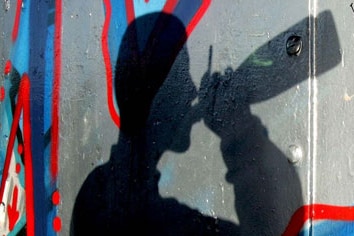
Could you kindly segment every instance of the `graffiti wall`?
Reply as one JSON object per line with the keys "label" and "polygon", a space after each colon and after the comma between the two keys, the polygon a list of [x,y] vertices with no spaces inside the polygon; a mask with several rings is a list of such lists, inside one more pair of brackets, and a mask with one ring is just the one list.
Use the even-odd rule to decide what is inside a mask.
{"label": "graffiti wall", "polygon": [[2,0],[0,10],[0,173],[0,235],[223,235],[350,235],[354,234],[353,148],[351,142],[354,127],[351,121],[354,84],[351,79],[354,60],[351,52],[354,39],[351,24],[354,20],[354,2],[343,2],[307,0],[296,1],[174,0],[92,0],[80,1],[58,0]]}

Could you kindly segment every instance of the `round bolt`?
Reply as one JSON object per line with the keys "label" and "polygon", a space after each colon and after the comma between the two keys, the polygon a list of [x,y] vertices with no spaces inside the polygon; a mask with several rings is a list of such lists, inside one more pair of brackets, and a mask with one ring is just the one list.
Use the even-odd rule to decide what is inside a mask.
{"label": "round bolt", "polygon": [[291,56],[298,56],[300,54],[302,47],[302,40],[300,36],[292,35],[287,39],[286,46],[287,54]]}
{"label": "round bolt", "polygon": [[301,147],[297,145],[290,145],[289,147],[290,155],[288,157],[288,161],[293,164],[295,164],[299,162],[303,159],[303,151]]}

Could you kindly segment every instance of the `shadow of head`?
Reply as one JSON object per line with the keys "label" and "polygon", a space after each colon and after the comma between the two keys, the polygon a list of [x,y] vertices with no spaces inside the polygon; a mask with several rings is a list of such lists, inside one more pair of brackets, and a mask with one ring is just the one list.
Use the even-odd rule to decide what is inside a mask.
{"label": "shadow of head", "polygon": [[[145,126],[152,102],[158,91],[166,79],[172,65],[181,46],[181,43],[186,37],[185,29],[181,22],[176,18],[171,15],[160,13],[155,13],[140,17],[133,21],[128,27],[122,40],[117,61],[116,69],[115,82],[116,97],[119,108],[121,120],[121,131],[127,134],[136,134]],[[153,24],[156,27],[152,28]]]}

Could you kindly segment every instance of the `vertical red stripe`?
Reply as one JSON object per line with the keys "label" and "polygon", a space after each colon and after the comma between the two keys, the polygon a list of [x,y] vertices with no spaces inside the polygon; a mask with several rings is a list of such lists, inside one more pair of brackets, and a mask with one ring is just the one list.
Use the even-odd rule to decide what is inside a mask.
{"label": "vertical red stripe", "polygon": [[107,90],[108,108],[109,112],[115,124],[119,127],[120,127],[120,118],[115,108],[113,98],[113,88],[112,84],[113,76],[110,57],[108,43],[108,35],[110,23],[112,12],[110,1],[111,0],[102,0],[104,1],[105,9],[105,19],[101,38],[103,59],[105,64],[106,76]]}
{"label": "vertical red stripe", "polygon": [[59,107],[60,91],[61,69],[61,46],[62,36],[61,32],[62,28],[62,0],[55,0],[55,21],[54,44],[54,73],[53,92],[52,115],[51,141],[52,142],[51,151],[51,174],[53,179],[56,179],[58,172],[58,161],[59,129]]}
{"label": "vertical red stripe", "polygon": [[125,0],[126,9],[127,19],[128,25],[132,23],[134,21],[135,17],[134,5],[134,1],[132,0]]}
{"label": "vertical red stripe", "polygon": [[18,34],[20,18],[22,5],[22,0],[17,0],[17,3],[15,16],[13,28],[12,33],[12,41],[16,41]]}
{"label": "vertical red stripe", "polygon": [[26,214],[27,236],[35,236],[35,221],[34,200],[34,196],[33,173],[32,155],[31,146],[31,132],[30,109],[30,81],[27,75],[28,74],[24,74],[20,85],[19,96],[22,95],[23,103],[23,127],[24,141],[25,175],[25,184],[26,192],[25,190],[26,198]]}

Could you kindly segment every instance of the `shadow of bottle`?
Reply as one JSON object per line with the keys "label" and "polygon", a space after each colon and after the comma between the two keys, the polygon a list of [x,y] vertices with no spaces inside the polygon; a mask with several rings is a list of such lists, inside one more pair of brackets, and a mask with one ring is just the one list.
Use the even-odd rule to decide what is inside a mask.
{"label": "shadow of bottle", "polygon": [[[306,18],[274,38],[259,48],[246,59],[235,71],[228,67],[223,74],[216,72],[212,74],[208,71],[202,78],[199,94],[199,110],[207,127],[221,138],[220,150],[227,169],[226,180],[233,185],[235,197],[235,212],[239,218],[240,235],[282,235],[292,215],[303,203],[303,196],[301,182],[296,169],[293,164],[289,162],[287,156],[269,139],[267,130],[256,116],[251,113],[251,105],[274,97],[305,80],[313,81],[313,76],[322,74],[336,66],[341,61],[338,38],[332,15],[329,11],[324,11],[315,18]],[[293,36],[300,37],[302,41],[301,52],[293,53],[287,53],[286,46],[287,40]],[[310,30],[316,30],[322,33],[314,43]],[[317,28],[311,29],[309,23],[315,21]],[[316,51],[316,58],[311,57]],[[308,90],[312,90],[311,83]]]}

